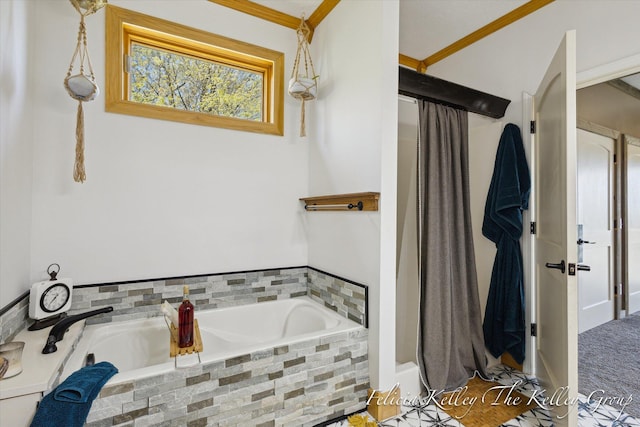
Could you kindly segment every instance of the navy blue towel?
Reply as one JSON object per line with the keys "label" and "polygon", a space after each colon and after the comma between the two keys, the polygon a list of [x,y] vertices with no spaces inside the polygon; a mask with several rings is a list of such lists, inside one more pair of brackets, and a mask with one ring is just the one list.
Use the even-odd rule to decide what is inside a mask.
{"label": "navy blue towel", "polygon": [[109,362],[101,362],[90,366],[86,366],[70,375],[64,382],[59,385],[50,393],[45,396],[39,404],[37,411],[30,427],[71,427],[84,425],[93,401],[97,396],[104,384],[119,371]]}
{"label": "navy blue towel", "polygon": [[501,136],[496,156],[493,174],[486,202],[482,229],[483,235],[496,244],[497,250],[493,268],[483,327],[485,344],[494,357],[498,357],[507,350],[519,364],[525,359],[525,306],[523,284],[523,266],[521,250],[519,242],[523,228],[522,211],[528,208],[528,201],[530,193],[530,175],[519,127],[513,124],[507,124]]}

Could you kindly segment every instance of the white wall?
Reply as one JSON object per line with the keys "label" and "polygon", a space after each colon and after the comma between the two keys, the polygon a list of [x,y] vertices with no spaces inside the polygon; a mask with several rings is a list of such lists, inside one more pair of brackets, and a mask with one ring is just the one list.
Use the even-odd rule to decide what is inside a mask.
{"label": "white wall", "polygon": [[492,270],[496,252],[496,245],[482,234],[482,226],[484,219],[484,209],[494,167],[496,153],[503,128],[503,122],[474,114],[469,114],[469,145],[470,207],[471,214],[479,296],[483,320],[489,290]]}
{"label": "white wall", "polygon": [[[321,82],[320,99],[308,105],[307,138],[298,138],[299,102],[286,98],[284,138],[105,113],[103,98],[84,104],[87,182],[79,185],[72,180],[76,102],[67,95],[62,84],[75,44],[78,16],[66,0],[38,2],[29,21],[33,42],[12,60],[11,72],[26,79],[17,88],[33,88],[32,106],[16,109],[16,127],[3,127],[3,162],[5,166],[5,148],[16,133],[24,142],[12,173],[25,181],[6,198],[3,178],[3,262],[11,260],[10,272],[3,269],[3,303],[26,291],[32,281],[44,279],[47,266],[54,261],[62,265],[62,275],[73,277],[79,284],[307,264],[370,286],[370,355],[371,385],[385,389],[393,387],[395,372],[395,231],[396,219],[398,0],[342,1],[316,31],[312,51]],[[113,0],[109,3],[284,52],[288,71],[295,54],[295,34],[290,30],[205,1],[158,2],[149,0]],[[306,213],[302,208],[299,196],[380,190],[380,211],[371,213]],[[87,19],[89,48],[99,87],[104,91],[104,10]],[[20,206],[20,211],[5,221],[5,198]],[[25,247],[13,259],[5,258],[5,248]],[[17,100],[2,95],[2,103],[15,109]],[[6,239],[4,228],[15,228],[19,236]],[[6,17],[3,2],[3,29],[18,20]],[[33,60],[27,70],[25,50]],[[352,17],[359,17],[357,30]]]}
{"label": "white wall", "polygon": [[[67,1],[38,2],[34,24],[34,62],[29,77],[34,87],[34,107],[29,119],[34,125],[33,146],[33,211],[31,280],[41,279],[48,265],[53,262],[60,263],[64,276],[72,276],[79,284],[277,267],[307,265],[307,247],[298,198],[307,193],[307,165],[309,141],[298,137],[298,104],[288,96],[285,105],[285,137],[279,137],[114,114],[104,112],[104,96],[85,104],[86,165],[87,181],[81,185],[72,181],[76,102],[68,96],[62,84],[76,40],[78,15]],[[296,47],[296,32],[206,1],[111,0],[112,4],[283,52],[286,57],[285,71],[291,70]],[[89,50],[99,86],[104,90],[104,14],[103,10],[87,18]]]}
{"label": "white wall", "polygon": [[313,103],[311,119],[307,121],[310,146],[309,163],[309,196],[374,191],[381,192],[380,211],[355,213],[337,212],[307,213],[305,222],[309,240],[309,265],[316,267],[369,286],[370,328],[370,370],[372,387],[387,390],[393,386],[395,371],[395,282],[397,111],[398,2],[386,0],[367,1],[345,0],[339,3],[316,31],[310,51],[316,55],[316,71],[320,76],[319,99]]}
{"label": "white wall", "polygon": [[29,71],[32,57],[26,54],[31,46],[31,36],[33,28],[30,24],[33,3],[15,0],[0,1],[0,251],[0,309],[27,290],[30,278],[31,191],[32,185],[32,132],[35,122],[30,114],[31,110]]}
{"label": "white wall", "polygon": [[[469,168],[470,202],[474,248],[480,306],[483,320],[490,286],[491,278],[496,252],[496,245],[482,234],[482,227],[484,219],[484,208],[494,168],[495,158],[504,124],[500,121],[474,114],[469,114]],[[489,366],[496,364],[497,360],[486,350]]]}

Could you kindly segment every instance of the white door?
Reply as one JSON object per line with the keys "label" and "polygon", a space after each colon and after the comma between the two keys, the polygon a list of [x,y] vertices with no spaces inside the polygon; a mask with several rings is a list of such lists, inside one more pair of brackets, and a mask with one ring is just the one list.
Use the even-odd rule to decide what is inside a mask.
{"label": "white door", "polygon": [[578,228],[578,262],[590,267],[590,272],[583,272],[578,275],[579,321],[579,333],[614,319],[614,293],[615,289],[614,276],[614,155],[615,140],[609,137],[578,129],[577,134],[578,172],[577,178]]}
{"label": "white door", "polygon": [[[534,98],[536,129],[534,146],[536,234],[534,239],[535,251],[535,280],[537,304],[537,375],[549,396],[555,392],[564,390],[570,402],[577,398],[578,375],[577,356],[577,281],[575,268],[577,263],[576,182],[576,101],[575,30],[566,34],[547,71]],[[555,426],[577,426],[577,410],[576,406],[552,405]]]}
{"label": "white door", "polygon": [[627,267],[628,299],[628,314],[640,311],[640,139],[627,137],[625,139],[627,150],[627,158],[626,171],[627,169],[626,192],[627,197],[626,204],[626,212],[627,222],[626,226],[627,252],[626,263]]}

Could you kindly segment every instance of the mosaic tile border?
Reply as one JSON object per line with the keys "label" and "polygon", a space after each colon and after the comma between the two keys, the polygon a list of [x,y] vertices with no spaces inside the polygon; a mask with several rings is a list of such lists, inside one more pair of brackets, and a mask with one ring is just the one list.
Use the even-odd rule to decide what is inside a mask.
{"label": "mosaic tile border", "polygon": [[87,319],[87,324],[93,324],[153,317],[161,315],[159,306],[165,300],[177,307],[182,300],[182,290],[184,285],[188,285],[190,290],[190,299],[197,310],[225,307],[303,296],[307,295],[307,267],[287,268],[196,276],[92,285],[83,285],[75,287],[70,315],[105,306],[113,306],[114,311],[106,315],[101,315]]}

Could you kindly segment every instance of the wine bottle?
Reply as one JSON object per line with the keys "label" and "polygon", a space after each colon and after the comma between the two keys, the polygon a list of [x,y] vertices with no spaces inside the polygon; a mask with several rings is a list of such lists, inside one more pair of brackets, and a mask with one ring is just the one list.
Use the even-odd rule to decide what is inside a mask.
{"label": "wine bottle", "polygon": [[181,348],[193,346],[194,342],[194,306],[189,300],[189,288],[185,285],[183,288],[183,300],[178,310],[179,324],[179,347]]}

